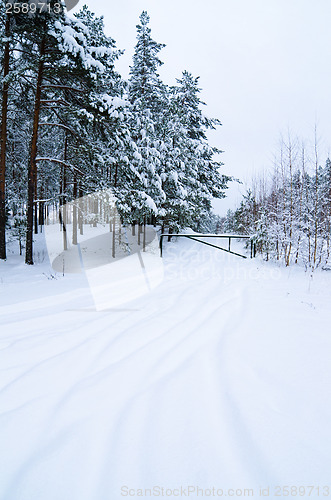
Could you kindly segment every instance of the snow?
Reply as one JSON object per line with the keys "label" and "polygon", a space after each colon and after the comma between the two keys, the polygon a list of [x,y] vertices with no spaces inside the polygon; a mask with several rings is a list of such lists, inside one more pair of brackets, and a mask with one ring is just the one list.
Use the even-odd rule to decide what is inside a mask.
{"label": "snow", "polygon": [[[0,261],[0,368],[0,498],[6,500],[120,500],[132,488],[130,498],[138,498],[138,488],[196,488],[254,488],[254,498],[260,498],[259,487],[270,488],[269,498],[276,498],[275,486],[324,486],[329,482],[331,440],[329,391],[331,384],[330,356],[331,352],[330,323],[331,273],[317,271],[312,278],[297,268],[284,269],[259,260],[241,259],[186,239],[164,244],[164,281],[150,292],[119,307],[100,312],[95,310],[91,291],[85,273],[63,275],[51,269],[43,240],[39,235],[35,251],[39,265],[28,267],[13,253],[6,263]],[[316,491],[310,498],[319,498]]]}
{"label": "snow", "polygon": [[133,153],[133,156],[136,160],[141,161],[142,159],[142,157],[140,153],[136,151]]}
{"label": "snow", "polygon": [[[59,21],[55,21],[54,24],[55,31],[51,30],[51,34],[57,38],[60,44],[61,50],[77,55],[78,53],[83,65],[86,69],[93,68],[98,72],[102,74],[105,70],[105,66],[97,59],[91,54],[93,54],[97,57],[102,57],[113,54],[113,50],[106,47],[93,47],[87,45],[86,34],[86,28],[82,23],[73,21],[69,18],[67,18],[67,22],[73,25],[72,26],[67,24],[63,25]],[[78,31],[78,29],[82,29],[83,33]]]}
{"label": "snow", "polygon": [[177,171],[174,170],[169,173],[169,179],[173,180],[176,185],[178,182],[178,175]]}
{"label": "snow", "polygon": [[68,15],[68,13],[66,13],[65,16],[66,22],[75,26],[79,29],[86,35],[88,36],[89,34],[89,30],[87,26],[74,16]]}
{"label": "snow", "polygon": [[106,47],[96,47],[91,46],[90,49],[92,53],[99,57],[104,57],[105,55],[110,56],[111,56],[114,54],[114,50],[110,48]]}
{"label": "snow", "polygon": [[144,199],[145,206],[149,208],[155,215],[156,213],[157,215],[158,211],[157,207],[153,200],[149,195],[144,192],[140,191],[138,194]]}
{"label": "snow", "polygon": [[[129,102],[125,100],[115,96],[113,97],[109,95],[105,94],[102,97],[102,104],[106,110],[108,110],[109,114],[114,118],[119,118],[123,121],[124,117],[123,113],[118,112],[117,108],[122,108],[127,106]],[[103,111],[103,108],[100,109]]]}

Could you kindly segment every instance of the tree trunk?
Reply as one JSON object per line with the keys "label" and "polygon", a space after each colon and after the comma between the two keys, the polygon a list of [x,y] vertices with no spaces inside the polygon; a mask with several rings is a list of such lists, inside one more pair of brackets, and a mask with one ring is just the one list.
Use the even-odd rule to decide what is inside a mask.
{"label": "tree trunk", "polygon": [[[40,228],[40,232],[43,232],[43,228],[45,220],[45,205],[43,201],[39,201],[39,212],[38,216]],[[42,200],[44,196],[44,192],[43,187],[41,184],[40,191],[40,199]]]}
{"label": "tree trunk", "polygon": [[[68,249],[67,232],[67,206],[66,202],[67,202],[66,192],[67,188],[66,169],[65,164],[62,167],[62,194],[61,198],[62,208],[62,218],[63,240],[63,247],[65,251]],[[67,132],[65,132],[64,155],[64,162],[68,161],[67,160],[68,143],[68,139]]]}
{"label": "tree trunk", "polygon": [[10,32],[10,18],[8,14],[6,20],[5,32],[7,39],[4,52],[3,69],[2,107],[1,130],[1,141],[0,164],[0,259],[6,259],[6,216],[5,193],[6,156],[7,136],[8,97],[9,85],[7,79],[9,74],[10,56],[10,44],[9,40]]}
{"label": "tree trunk", "polygon": [[83,235],[83,225],[84,221],[83,216],[84,204],[82,199],[83,195],[83,191],[82,190],[81,185],[79,185],[79,191],[78,214],[78,223],[80,231],[80,235]]}
{"label": "tree trunk", "polygon": [[122,233],[121,235],[122,228],[121,219],[119,219],[119,235],[118,242],[119,240],[119,245],[121,245],[122,239]]}
{"label": "tree trunk", "polygon": [[[37,202],[34,202],[34,233],[37,234],[38,234],[38,206]],[[37,198],[37,186],[35,186],[35,198]]]}
{"label": "tree trunk", "polygon": [[288,251],[286,257],[286,266],[288,267],[290,264],[291,259],[292,243],[293,221],[293,179],[292,156],[292,145],[290,137],[289,139],[288,149],[289,157],[289,162],[290,184],[290,211],[289,226],[289,230],[288,234],[289,240]]}
{"label": "tree trunk", "polygon": [[36,91],[34,114],[32,139],[31,143],[28,176],[28,195],[27,218],[26,252],[25,264],[33,265],[33,226],[34,198],[37,175],[37,165],[36,161],[37,153],[38,131],[40,114],[42,86],[44,69],[44,62],[46,39],[45,32],[40,45],[40,57],[37,80]]}
{"label": "tree trunk", "polygon": [[319,183],[318,166],[318,153],[317,148],[316,129],[315,132],[315,193],[315,197],[314,224],[314,243],[313,262],[313,266],[315,269],[316,265],[317,257],[318,239],[319,219],[318,221],[319,213],[318,209],[319,207],[319,194],[318,187]]}
{"label": "tree trunk", "polygon": [[115,170],[114,185],[115,189],[117,186],[118,170],[118,165],[116,162]]}
{"label": "tree trunk", "polygon": [[75,172],[74,176],[73,191],[73,198],[74,196],[73,205],[73,244],[77,246],[77,176]]}
{"label": "tree trunk", "polygon": [[144,217],[143,234],[143,252],[147,251],[146,250],[146,217]]}
{"label": "tree trunk", "polygon": [[112,257],[115,258],[116,256],[115,248],[116,244],[115,236],[116,234],[116,221],[115,212],[114,210],[113,221],[113,226],[112,243]]}

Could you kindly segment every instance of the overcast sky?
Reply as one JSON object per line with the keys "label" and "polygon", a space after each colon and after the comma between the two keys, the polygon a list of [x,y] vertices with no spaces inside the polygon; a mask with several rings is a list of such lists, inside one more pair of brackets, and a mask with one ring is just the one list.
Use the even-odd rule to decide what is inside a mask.
{"label": "overcast sky", "polygon": [[[79,7],[86,3],[92,11],[105,17],[106,32],[116,40],[118,48],[127,50],[116,67],[123,77],[127,78],[136,40],[136,26],[141,11],[147,10],[151,18],[150,25],[154,39],[167,45],[159,55],[164,64],[159,71],[165,83],[173,84],[185,69],[199,77],[203,100],[207,103],[205,111],[208,116],[219,118],[223,125],[217,132],[212,133],[211,140],[214,145],[225,151],[222,157],[224,173],[235,176],[249,183],[252,174],[270,166],[281,133],[286,134],[289,128],[296,135],[312,138],[316,122],[322,147],[327,151],[331,142],[331,28],[331,0],[90,0],[80,0]],[[245,186],[231,188],[229,198],[216,204],[220,214],[240,200],[239,191],[245,191]]]}

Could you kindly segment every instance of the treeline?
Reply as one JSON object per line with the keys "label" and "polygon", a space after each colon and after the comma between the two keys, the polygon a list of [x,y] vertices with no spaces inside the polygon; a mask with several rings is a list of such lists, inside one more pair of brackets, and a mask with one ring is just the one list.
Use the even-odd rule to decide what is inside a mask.
{"label": "treeline", "polygon": [[307,268],[314,269],[319,266],[327,263],[330,255],[331,205],[331,159],[321,162],[316,138],[312,147],[308,148],[301,141],[290,139],[283,141],[275,159],[274,165],[270,175],[264,174],[254,180],[252,187],[243,198],[238,210],[228,212],[225,222],[225,230],[239,232],[243,234],[251,234],[256,242],[257,250],[267,260],[272,259],[284,262],[285,266],[301,263]]}
{"label": "treeline", "polygon": [[210,146],[207,139],[207,131],[220,125],[219,120],[207,118],[202,112],[198,79],[185,70],[174,86],[166,86],[157,74],[160,64],[159,53],[164,46],[152,40],[148,14],[143,11],[137,30],[137,43],[128,81],[123,80],[115,69],[115,62],[122,54],[113,39],[105,34],[103,20],[95,16],[85,5],[77,15],[69,16],[61,3],[51,0],[45,12],[24,10],[25,2],[14,2],[23,7],[7,14],[4,1],[0,5],[0,44],[2,92],[1,97],[0,212],[0,259],[6,259],[6,230],[11,226],[13,234],[25,237],[25,262],[33,265],[33,234],[42,228],[50,207],[57,208],[71,200],[99,190],[111,188],[116,196],[121,223],[158,224],[171,232],[188,225],[196,229],[210,216],[212,198],[222,198],[229,178],[219,173],[221,163],[217,161],[218,149]]}

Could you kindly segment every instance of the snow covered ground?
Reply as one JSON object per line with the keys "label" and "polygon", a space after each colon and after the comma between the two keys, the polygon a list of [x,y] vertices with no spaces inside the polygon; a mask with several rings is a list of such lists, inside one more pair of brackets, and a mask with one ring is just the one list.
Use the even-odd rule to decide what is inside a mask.
{"label": "snow covered ground", "polygon": [[96,312],[86,276],[81,273],[63,276],[50,268],[46,250],[39,241],[37,249],[39,265],[27,268],[15,254],[0,266],[0,500],[118,500],[122,498],[181,497],[198,498],[203,496],[226,497],[275,498],[289,495],[317,499],[327,495],[326,487],[331,485],[331,362],[331,312],[331,272],[319,271],[311,278],[300,269],[284,269],[258,260],[242,259],[188,240],[180,240],[165,245],[163,282],[150,293],[117,308]]}

